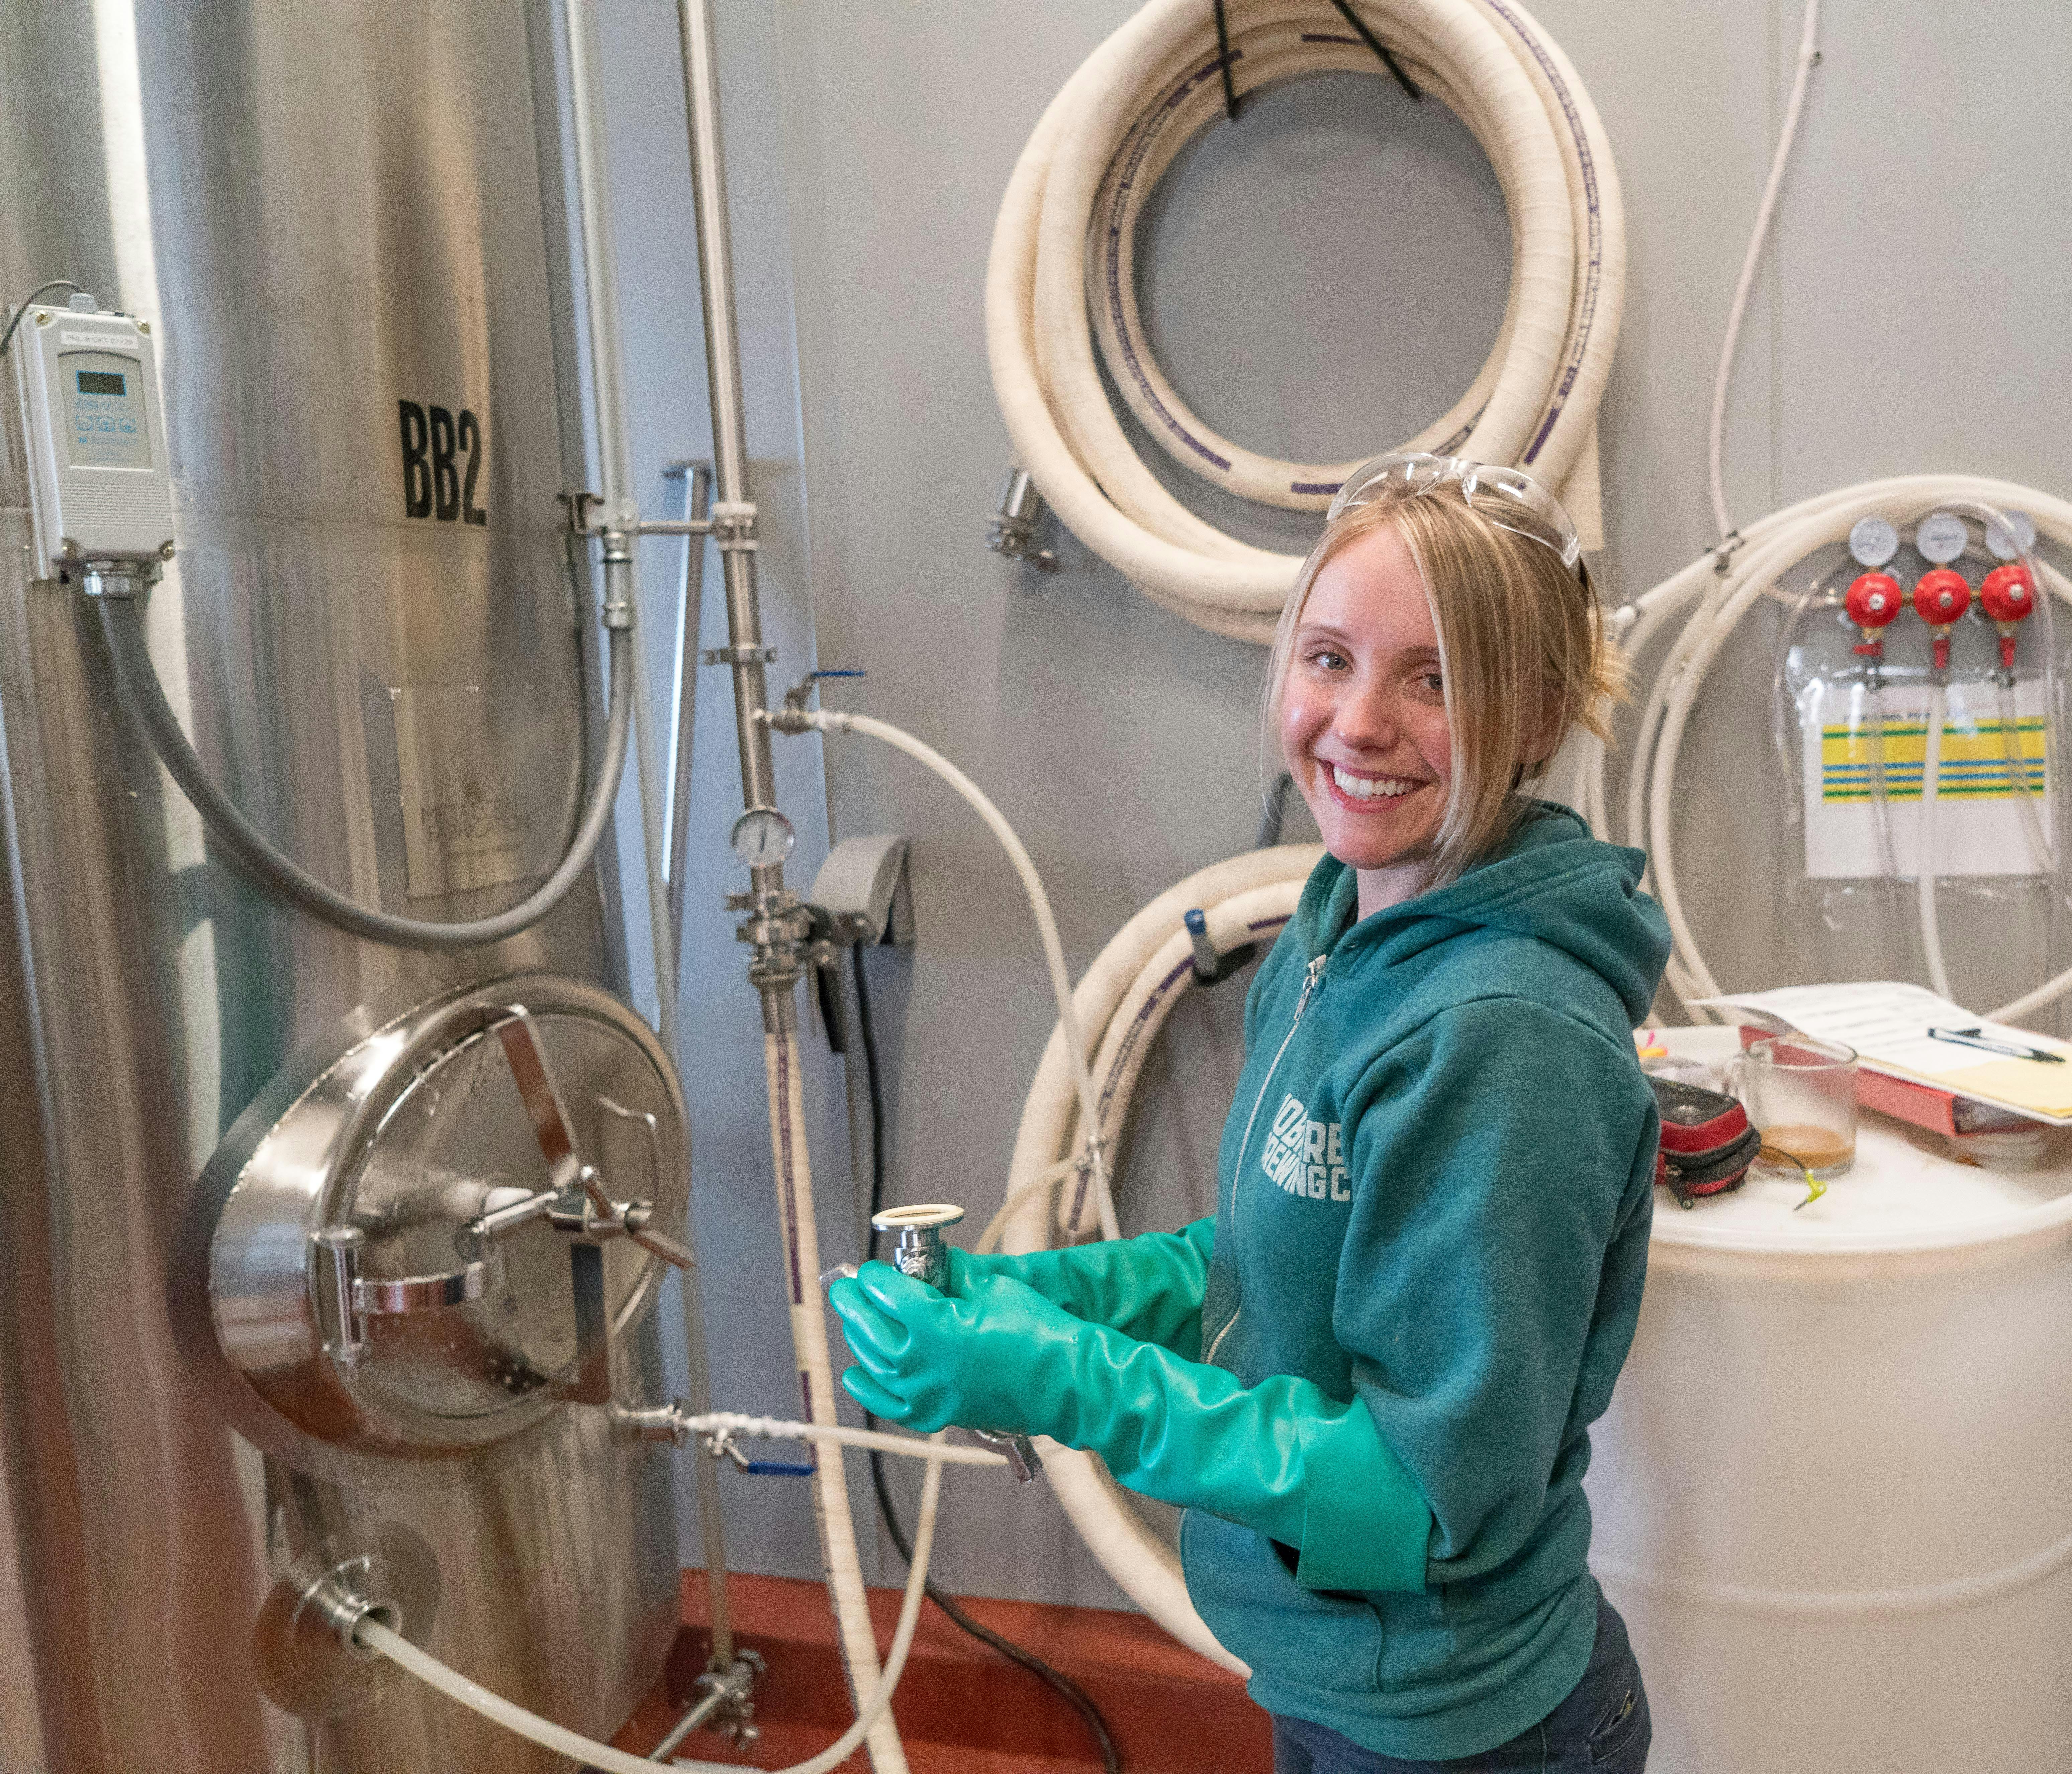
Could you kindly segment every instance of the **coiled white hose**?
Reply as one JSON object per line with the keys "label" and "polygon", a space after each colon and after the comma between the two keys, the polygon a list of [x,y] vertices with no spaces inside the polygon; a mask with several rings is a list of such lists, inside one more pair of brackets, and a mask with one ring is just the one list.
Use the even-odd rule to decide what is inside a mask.
{"label": "coiled white hose", "polygon": [[[1209,942],[1219,955],[1252,942],[1268,946],[1292,914],[1323,847],[1312,844],[1252,851],[1198,872],[1153,899],[1123,926],[1083,976],[1073,996],[1078,1020],[1099,1041],[1095,1070],[1102,1127],[1116,1133],[1126,1124],[1131,1097],[1161,1027],[1196,979],[1183,914],[1192,908],[1205,911]],[[1177,1557],[1094,1456],[1044,1443],[1046,1474],[1089,1550],[1134,1602],[1182,1643],[1227,1669],[1248,1673],[1211,1635],[1190,1602]],[[1049,1247],[1058,1219],[1045,1193],[1071,1173],[1063,1159],[1083,1137],[1064,1040],[1054,1030],[1029,1091],[1011,1162],[1001,1246],[1018,1254]]]}
{"label": "coiled white hose", "polygon": [[[1137,221],[1160,175],[1193,136],[1221,117],[1221,60],[1211,9],[1195,0],[1152,0],[1092,54],[1044,112],[1011,177],[996,224],[986,281],[987,333],[994,387],[1017,455],[1064,524],[1153,601],[1215,633],[1264,642],[1287,593],[1300,558],[1243,544],[1187,510],[1140,459],[1103,388],[1099,357],[1149,433],[1190,471],[1245,498],[1290,508],[1322,510],[1353,466],[1281,463],[1222,438],[1189,410],[1152,356],[1136,304],[1133,261]],[[1618,331],[1625,281],[1623,211],[1609,145],[1589,98],[1566,57],[1515,0],[1355,0],[1357,12],[1426,90],[1458,114],[1492,161],[1511,218],[1514,271],[1503,324],[1487,361],[1460,402],[1402,448],[1453,450],[1525,467],[1561,492],[1589,548],[1602,545],[1597,497],[1594,417]],[[1326,0],[1227,0],[1232,81],[1240,92],[1328,69],[1386,74],[1379,61]],[[1373,337],[1380,321],[1348,304],[1347,339]]]}
{"label": "coiled white hose", "polygon": [[[1649,851],[1651,884],[1670,922],[1674,943],[1667,980],[1685,1004],[1721,992],[1692,931],[1681,899],[1675,847],[1675,774],[1682,740],[1711,667],[1741,618],[1774,588],[1779,574],[1821,548],[1844,543],[1854,521],[1875,514],[1901,526],[1941,506],[2026,511],[2042,536],[2072,546],[2072,503],[2033,488],[1984,477],[1932,474],[1896,478],[1838,489],[1786,508],[1744,528],[1741,543],[1723,564],[1710,552],[1616,613],[1614,630],[1628,655],[1637,659],[1674,622],[1683,622],[1638,706],[1623,820],[1614,820],[1605,791],[1605,748],[1593,740],[1583,749],[1581,808],[1599,835],[1643,846]],[[2026,1014],[2072,988],[2072,969],[1990,1015],[2005,1020]],[[2031,563],[2038,583],[2062,601],[2072,602],[2072,582],[2040,559]],[[1917,866],[1933,876],[1933,858]]]}
{"label": "coiled white hose", "polygon": [[[354,1635],[364,1647],[388,1658],[425,1683],[505,1729],[605,1774],[654,1774],[654,1762],[584,1737],[507,1700],[453,1669],[370,1616],[358,1622]],[[943,1461],[952,1451],[940,1447],[939,1436],[930,1445],[909,1575],[890,1653],[854,1723],[828,1748],[781,1774],[826,1774],[845,1762],[866,1736],[890,1726],[889,1705],[911,1650],[923,1594],[939,1507]],[[739,1765],[677,1759],[673,1765],[702,1774],[736,1774]]]}

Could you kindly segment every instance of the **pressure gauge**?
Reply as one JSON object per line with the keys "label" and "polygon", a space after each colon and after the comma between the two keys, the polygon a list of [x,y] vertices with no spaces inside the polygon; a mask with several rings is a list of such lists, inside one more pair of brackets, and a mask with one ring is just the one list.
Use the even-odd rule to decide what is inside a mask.
{"label": "pressure gauge", "polygon": [[1988,550],[2000,561],[2011,561],[2034,548],[2037,534],[2035,524],[2028,514],[2012,509],[2003,513],[2007,527],[2004,530],[1998,521],[1988,523],[1984,537]]}
{"label": "pressure gauge", "polygon": [[776,867],[789,859],[796,844],[796,832],[790,821],[775,808],[759,807],[749,809],[736,820],[730,834],[730,844],[738,858],[750,869]]}
{"label": "pressure gauge", "polygon": [[1873,515],[1860,519],[1849,532],[1848,545],[1852,558],[1866,569],[1875,569],[1885,566],[1897,554],[1900,541],[1897,528],[1885,519]]}
{"label": "pressure gauge", "polygon": [[1947,565],[1961,557],[1969,545],[1968,531],[1963,519],[1948,511],[1937,511],[1922,519],[1916,529],[1914,546],[1920,555],[1936,565]]}

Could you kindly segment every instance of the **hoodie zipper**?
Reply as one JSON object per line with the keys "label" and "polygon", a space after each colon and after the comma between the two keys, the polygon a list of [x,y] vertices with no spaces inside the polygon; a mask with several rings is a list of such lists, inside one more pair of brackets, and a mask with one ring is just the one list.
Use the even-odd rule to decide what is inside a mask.
{"label": "hoodie zipper", "polygon": [[[1257,1115],[1313,995],[1321,982],[1327,964],[1328,955],[1319,955],[1308,964],[1305,982],[1288,1029],[1259,1090],[1243,1137],[1233,1172],[1230,1220],[1234,1232],[1237,1190]],[[1206,1363],[1212,1363],[1217,1351],[1242,1314],[1241,1301],[1209,1344],[1201,1359]]]}

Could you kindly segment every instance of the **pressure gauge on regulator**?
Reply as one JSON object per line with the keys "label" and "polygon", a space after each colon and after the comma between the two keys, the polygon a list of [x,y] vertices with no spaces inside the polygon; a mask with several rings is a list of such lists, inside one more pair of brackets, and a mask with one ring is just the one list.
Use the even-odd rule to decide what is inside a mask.
{"label": "pressure gauge on regulator", "polygon": [[1914,548],[1921,556],[1935,565],[1947,565],[1961,557],[1969,545],[1968,531],[1963,519],[1948,511],[1936,511],[1921,520],[1916,529]]}
{"label": "pressure gauge on regulator", "polygon": [[1886,519],[1873,515],[1860,519],[1849,532],[1848,545],[1851,556],[1860,565],[1869,570],[1881,568],[1894,558],[1901,544],[1897,528]]}
{"label": "pressure gauge on regulator", "polygon": [[751,869],[775,867],[789,859],[796,844],[796,831],[786,816],[775,808],[759,807],[749,809],[736,820],[730,833],[730,845],[742,863]]}
{"label": "pressure gauge on regulator", "polygon": [[2033,519],[2025,512],[2010,510],[2001,514],[2006,523],[2005,529],[1999,521],[1989,522],[1985,527],[1985,541],[1988,549],[2000,561],[2011,561],[2034,548],[2037,532]]}

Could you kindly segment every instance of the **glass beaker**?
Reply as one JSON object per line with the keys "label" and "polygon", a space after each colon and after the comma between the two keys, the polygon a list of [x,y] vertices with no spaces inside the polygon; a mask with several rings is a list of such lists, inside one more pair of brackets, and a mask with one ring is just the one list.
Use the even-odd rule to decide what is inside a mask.
{"label": "glass beaker", "polygon": [[1782,1152],[1807,1172],[1825,1178],[1841,1175],[1853,1165],[1856,1136],[1858,1058],[1855,1050],[1841,1044],[1800,1034],[1784,1034],[1756,1041],[1729,1063],[1725,1088],[1741,1100],[1766,1148]]}

